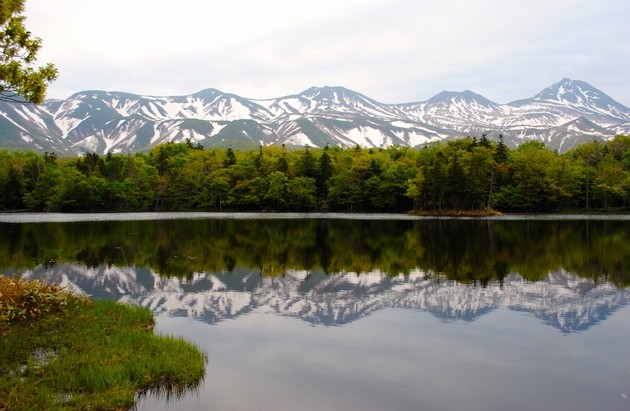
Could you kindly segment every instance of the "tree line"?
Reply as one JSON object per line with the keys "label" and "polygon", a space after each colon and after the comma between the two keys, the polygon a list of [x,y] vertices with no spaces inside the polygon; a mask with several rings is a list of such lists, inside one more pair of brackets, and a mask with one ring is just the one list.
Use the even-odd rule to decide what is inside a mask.
{"label": "tree line", "polygon": [[595,141],[583,144],[562,155],[547,148],[540,142],[527,142],[514,149],[485,138],[469,137],[426,145],[420,149],[394,146],[381,149],[325,147],[291,150],[278,146],[260,147],[256,150],[207,149],[189,142],[158,145],[148,153],[99,155],[89,152],[82,156],[63,158],[53,153],[15,152],[0,150],[0,210],[56,211],[69,212],[136,211],[305,211],[404,212],[417,209],[431,212],[495,210],[507,212],[557,212],[579,210],[624,210],[630,206],[630,136],[619,135],[604,143]]}

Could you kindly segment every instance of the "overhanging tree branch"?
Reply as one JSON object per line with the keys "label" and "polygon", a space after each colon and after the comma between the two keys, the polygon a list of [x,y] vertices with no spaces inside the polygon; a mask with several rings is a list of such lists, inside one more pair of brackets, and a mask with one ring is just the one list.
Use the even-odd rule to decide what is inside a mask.
{"label": "overhanging tree branch", "polygon": [[44,100],[48,84],[57,78],[58,72],[55,66],[49,63],[41,67],[34,67],[37,53],[41,47],[42,40],[37,37],[32,37],[31,33],[25,28],[24,23],[25,18],[22,14],[24,10],[24,0],[1,0],[0,5],[0,101],[23,103],[31,102],[38,104]]}

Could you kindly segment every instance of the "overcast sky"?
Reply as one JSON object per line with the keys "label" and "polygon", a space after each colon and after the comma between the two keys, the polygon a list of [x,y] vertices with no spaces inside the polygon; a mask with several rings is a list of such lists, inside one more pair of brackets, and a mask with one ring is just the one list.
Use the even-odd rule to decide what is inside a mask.
{"label": "overcast sky", "polygon": [[626,106],[630,106],[630,0],[322,0],[311,2],[288,0],[169,0],[26,0],[26,26],[34,35],[43,38],[43,47],[39,54],[39,63],[56,63],[61,77],[49,87],[48,98],[65,98],[78,91],[91,90],[125,91],[145,95],[187,95],[206,88],[214,88],[249,98],[266,99],[298,93],[312,86],[344,86],[384,103],[422,102],[443,90],[458,91],[470,89],[498,103],[529,97],[565,77],[586,81]]}

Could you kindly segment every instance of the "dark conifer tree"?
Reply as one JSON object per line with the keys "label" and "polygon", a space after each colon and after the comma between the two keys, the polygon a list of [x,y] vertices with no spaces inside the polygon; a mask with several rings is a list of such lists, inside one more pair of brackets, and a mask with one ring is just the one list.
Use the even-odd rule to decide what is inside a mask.
{"label": "dark conifer tree", "polygon": [[317,186],[317,193],[320,200],[324,200],[327,198],[328,186],[328,180],[332,177],[333,173],[332,161],[328,153],[328,145],[326,145],[321,156],[318,161],[319,165],[318,175],[316,180]]}
{"label": "dark conifer tree", "polygon": [[296,175],[304,177],[316,178],[317,175],[316,164],[314,157],[308,146],[306,146],[304,151],[301,156],[297,159],[296,170]]}
{"label": "dark conifer tree", "polygon": [[225,153],[225,156],[223,160],[223,167],[226,168],[236,164],[236,157],[234,152],[232,148],[228,148]]}
{"label": "dark conifer tree", "polygon": [[507,146],[505,146],[504,142],[504,138],[502,134],[500,134],[499,137],[499,141],[496,147],[495,146],[494,156],[494,160],[498,163],[506,163],[508,158],[508,150]]}

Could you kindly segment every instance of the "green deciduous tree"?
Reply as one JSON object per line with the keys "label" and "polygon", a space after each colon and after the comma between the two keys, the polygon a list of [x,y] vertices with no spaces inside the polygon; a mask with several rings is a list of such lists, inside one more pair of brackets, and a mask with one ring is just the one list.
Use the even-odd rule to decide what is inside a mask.
{"label": "green deciduous tree", "polygon": [[263,209],[263,202],[268,190],[268,183],[266,179],[262,177],[254,177],[252,178],[238,181],[234,188],[234,196],[239,199],[237,206],[242,209]]}
{"label": "green deciduous tree", "polygon": [[287,182],[286,187],[287,205],[295,209],[309,210],[314,208],[316,204],[316,183],[314,178],[300,176],[292,179]]}
{"label": "green deciduous tree", "polygon": [[481,208],[492,208],[492,196],[495,190],[496,180],[496,171],[497,165],[493,158],[493,154],[488,142],[482,138],[478,147],[475,147],[466,162],[470,184],[469,190],[471,196],[469,205],[474,209]]}
{"label": "green deciduous tree", "polygon": [[25,206],[34,211],[46,211],[51,206],[50,201],[52,197],[58,188],[61,171],[54,156],[50,156],[46,153],[43,158],[30,153],[27,157],[23,170],[25,191],[23,199]]}
{"label": "green deciduous tree", "polygon": [[413,202],[413,209],[416,210],[421,208],[422,204],[422,197],[423,193],[422,188],[424,181],[424,174],[420,171],[418,171],[415,177],[408,180],[407,185],[407,189],[405,195],[410,198]]}
{"label": "green deciduous tree", "polygon": [[522,145],[512,153],[512,163],[510,164],[511,184],[504,186],[495,197],[497,204],[506,209],[530,211],[554,211],[559,203],[566,194],[559,184],[558,177],[561,161],[560,156],[546,148],[542,142],[530,141]]}
{"label": "green deciduous tree", "polygon": [[596,141],[582,144],[567,154],[575,163],[579,164],[581,169],[584,183],[585,201],[585,208],[588,209],[591,207],[593,186],[593,181],[598,165],[603,157],[602,144]]}
{"label": "green deciduous tree", "polygon": [[284,172],[280,171],[274,171],[269,177],[269,183],[267,191],[265,198],[271,204],[273,209],[278,210],[283,210],[286,203],[286,187],[288,180]]}
{"label": "green deciduous tree", "polygon": [[602,160],[599,165],[597,174],[594,180],[594,191],[595,197],[601,199],[603,208],[607,209],[610,205],[615,203],[615,200],[620,201],[626,197],[626,193],[624,189],[624,184],[625,176],[621,163],[617,162],[612,154],[607,154]]}
{"label": "green deciduous tree", "polygon": [[5,150],[0,150],[0,210],[18,210],[24,208],[22,199],[23,195],[23,179],[22,166],[23,161],[20,157],[12,156]]}
{"label": "green deciduous tree", "polygon": [[203,185],[207,187],[208,193],[207,198],[209,199],[205,203],[209,207],[217,209],[222,212],[224,205],[229,204],[230,200],[230,193],[232,188],[230,183],[232,175],[229,169],[219,169],[208,176]]}
{"label": "green deciduous tree", "polygon": [[24,0],[1,0],[0,5],[0,100],[16,102],[32,102],[37,104],[43,102],[48,84],[57,78],[58,72],[54,65],[49,63],[41,67],[35,67],[37,54],[41,47],[42,41],[39,37],[33,37],[24,25]]}
{"label": "green deciduous tree", "polygon": [[466,204],[469,200],[470,186],[467,176],[460,162],[458,153],[451,159],[446,169],[444,193],[444,198],[447,208],[455,210],[466,208]]}

